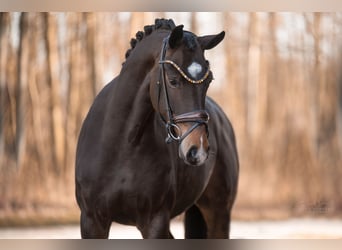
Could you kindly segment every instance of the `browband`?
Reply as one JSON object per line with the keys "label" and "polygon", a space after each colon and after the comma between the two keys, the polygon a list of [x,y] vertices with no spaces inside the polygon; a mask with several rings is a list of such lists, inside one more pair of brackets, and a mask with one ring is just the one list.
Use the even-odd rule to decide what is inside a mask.
{"label": "browband", "polygon": [[182,76],[185,79],[189,82],[193,84],[200,84],[206,80],[210,73],[210,69],[209,65],[208,68],[205,74],[202,78],[198,80],[194,80],[187,76],[185,72],[174,62],[170,60],[162,60],[158,62],[161,64],[162,64],[166,63],[172,65]]}

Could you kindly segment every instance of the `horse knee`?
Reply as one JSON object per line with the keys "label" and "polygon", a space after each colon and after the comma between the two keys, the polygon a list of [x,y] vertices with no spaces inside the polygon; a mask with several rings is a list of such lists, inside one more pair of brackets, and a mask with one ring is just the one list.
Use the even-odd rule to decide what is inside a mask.
{"label": "horse knee", "polygon": [[85,239],[86,238],[92,239],[96,238],[100,239],[104,239],[108,238],[111,223],[107,221],[100,221],[96,216],[88,215],[84,212],[82,212],[81,215],[81,237]]}

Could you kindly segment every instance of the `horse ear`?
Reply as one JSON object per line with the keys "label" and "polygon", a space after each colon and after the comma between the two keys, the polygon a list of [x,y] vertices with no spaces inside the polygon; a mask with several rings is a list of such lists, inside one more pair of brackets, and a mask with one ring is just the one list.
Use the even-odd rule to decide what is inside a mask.
{"label": "horse ear", "polygon": [[173,29],[169,39],[169,45],[172,49],[177,47],[181,44],[183,37],[183,25],[179,25]]}
{"label": "horse ear", "polygon": [[221,42],[225,36],[225,32],[223,30],[222,32],[216,35],[210,35],[199,37],[198,38],[199,43],[202,49],[204,50],[208,50],[213,48]]}

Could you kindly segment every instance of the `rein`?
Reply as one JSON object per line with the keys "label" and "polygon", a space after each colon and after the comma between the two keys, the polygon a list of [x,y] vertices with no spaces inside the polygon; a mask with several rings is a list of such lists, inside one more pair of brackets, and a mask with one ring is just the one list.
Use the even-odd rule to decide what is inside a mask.
{"label": "rein", "polygon": [[[165,60],[166,53],[169,37],[166,37],[163,41],[159,64],[159,80],[157,83],[159,87],[158,102],[158,108],[159,106],[161,87],[160,85],[162,85],[164,89],[164,96],[166,105],[167,115],[167,119],[163,118],[160,112],[159,113],[161,119],[164,123],[167,133],[167,137],[164,141],[168,144],[174,141],[181,143],[190,133],[198,127],[202,125],[206,126],[207,136],[208,134],[208,127],[209,115],[206,110],[198,110],[178,115],[174,115],[171,107],[166,82],[165,71],[164,64],[169,64],[173,66],[187,81],[193,84],[201,84],[209,75],[210,71],[209,66],[206,73],[201,79],[197,80],[192,79],[186,75],[182,69],[174,62],[170,60]],[[195,124],[191,127],[183,134],[180,128],[177,124],[191,122]]]}

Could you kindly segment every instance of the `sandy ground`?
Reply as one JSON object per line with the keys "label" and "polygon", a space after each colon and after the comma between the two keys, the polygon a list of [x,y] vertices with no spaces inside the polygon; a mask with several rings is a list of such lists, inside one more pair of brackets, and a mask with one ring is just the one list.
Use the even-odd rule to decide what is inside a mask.
{"label": "sandy ground", "polygon": [[[296,239],[300,238],[309,239],[342,239],[342,219],[290,219],[292,220],[276,221],[255,221],[251,222],[233,221],[231,225],[231,238],[240,239]],[[59,226],[47,227],[25,228],[0,228],[0,239],[76,239],[80,238],[79,228],[78,224],[73,226]],[[110,239],[138,239],[142,237],[139,232],[135,227],[125,226],[113,223],[110,234]],[[179,239],[183,238],[184,230],[181,222],[176,221],[171,223],[171,230],[175,238]]]}

